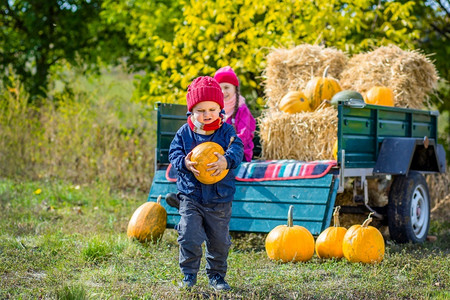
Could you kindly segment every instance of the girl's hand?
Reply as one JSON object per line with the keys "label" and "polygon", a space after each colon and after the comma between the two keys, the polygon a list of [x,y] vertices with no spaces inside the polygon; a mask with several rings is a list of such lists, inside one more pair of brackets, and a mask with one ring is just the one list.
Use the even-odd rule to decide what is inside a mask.
{"label": "girl's hand", "polygon": [[192,152],[190,152],[185,158],[185,165],[187,169],[193,173],[194,173],[195,176],[199,176],[200,174],[200,173],[195,167],[196,164],[197,166],[197,162],[194,162],[190,160],[192,155]]}
{"label": "girl's hand", "polygon": [[215,162],[207,164],[208,167],[210,167],[206,170],[209,171],[214,170],[214,174],[213,172],[212,176],[217,176],[221,174],[227,167],[228,163],[225,157],[219,153],[218,152],[214,152],[214,153],[218,158],[219,159]]}

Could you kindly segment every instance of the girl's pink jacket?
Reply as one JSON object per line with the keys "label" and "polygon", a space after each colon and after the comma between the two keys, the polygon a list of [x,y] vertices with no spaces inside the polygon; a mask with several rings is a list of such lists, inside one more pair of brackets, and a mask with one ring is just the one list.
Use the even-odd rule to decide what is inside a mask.
{"label": "girl's pink jacket", "polygon": [[[253,154],[254,143],[253,142],[254,132],[256,128],[256,122],[250,111],[245,103],[238,107],[235,120],[235,127],[237,135],[242,141],[244,145],[244,161],[251,161]],[[226,122],[229,124],[233,124],[230,116]]]}

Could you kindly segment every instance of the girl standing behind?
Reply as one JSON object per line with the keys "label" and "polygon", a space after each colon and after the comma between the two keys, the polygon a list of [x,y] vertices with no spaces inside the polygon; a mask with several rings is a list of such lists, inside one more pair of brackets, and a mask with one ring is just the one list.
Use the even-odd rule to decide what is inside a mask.
{"label": "girl standing behind", "polygon": [[225,116],[224,121],[229,124],[232,124],[236,131],[237,135],[242,141],[244,145],[244,161],[251,161],[253,154],[254,143],[253,142],[254,132],[256,128],[256,122],[245,102],[245,98],[240,95],[239,82],[238,78],[234,71],[229,65],[216,71],[214,77],[220,85],[224,96],[224,104]]}

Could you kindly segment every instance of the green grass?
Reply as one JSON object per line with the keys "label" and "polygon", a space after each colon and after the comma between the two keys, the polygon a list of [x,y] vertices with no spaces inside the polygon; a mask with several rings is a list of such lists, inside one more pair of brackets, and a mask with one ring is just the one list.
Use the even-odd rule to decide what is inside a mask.
{"label": "green grass", "polygon": [[145,194],[126,194],[110,190],[106,185],[75,186],[64,182],[19,182],[3,179],[0,183],[0,299],[33,299],[40,298],[63,299],[184,299],[188,298],[207,299],[394,299],[448,299],[450,295],[450,243],[449,224],[433,223],[432,231],[439,239],[433,243],[398,245],[388,241],[385,259],[379,264],[373,265],[353,264],[343,260],[321,260],[315,256],[307,263],[282,263],[270,261],[264,251],[264,234],[233,234],[234,244],[230,252],[227,279],[233,289],[231,293],[217,294],[208,288],[203,259],[197,286],[191,292],[179,290],[177,286],[182,277],[178,265],[178,250],[176,231],[167,229],[163,238],[158,244],[142,244],[127,239],[126,234],[127,223],[134,210],[147,199]]}

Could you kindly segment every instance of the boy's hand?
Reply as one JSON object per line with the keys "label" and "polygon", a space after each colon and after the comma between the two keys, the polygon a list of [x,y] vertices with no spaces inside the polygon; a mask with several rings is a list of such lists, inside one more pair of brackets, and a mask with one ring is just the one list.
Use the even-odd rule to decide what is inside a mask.
{"label": "boy's hand", "polygon": [[200,173],[195,167],[195,166],[197,163],[190,160],[192,155],[192,152],[190,152],[185,158],[185,164],[186,168],[192,172],[195,176],[199,176],[200,174]]}
{"label": "boy's hand", "polygon": [[214,170],[214,174],[213,172],[212,176],[217,176],[221,174],[227,167],[228,163],[225,157],[219,153],[218,152],[214,152],[214,153],[218,158],[219,159],[215,162],[207,164],[208,167],[210,167],[206,170],[209,171]]}

